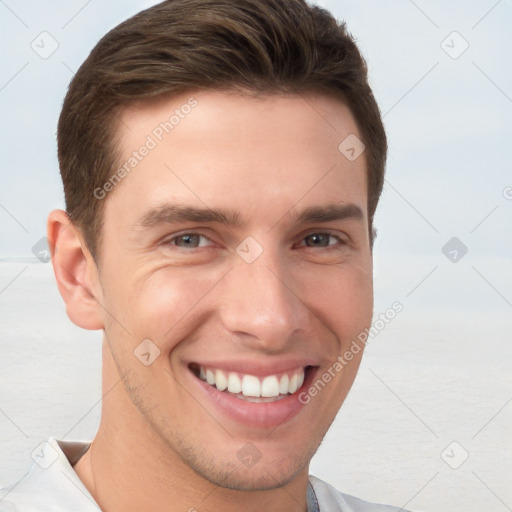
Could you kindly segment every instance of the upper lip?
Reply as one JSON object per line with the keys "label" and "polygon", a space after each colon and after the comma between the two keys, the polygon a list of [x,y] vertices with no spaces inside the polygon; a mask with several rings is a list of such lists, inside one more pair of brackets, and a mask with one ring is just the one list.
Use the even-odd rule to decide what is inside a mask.
{"label": "upper lip", "polygon": [[195,364],[206,368],[223,370],[228,373],[232,372],[262,377],[289,372],[309,366],[316,366],[315,361],[305,358],[294,358],[292,359],[283,359],[264,362],[260,362],[252,360],[229,360],[231,361],[198,360],[192,361],[188,364]]}

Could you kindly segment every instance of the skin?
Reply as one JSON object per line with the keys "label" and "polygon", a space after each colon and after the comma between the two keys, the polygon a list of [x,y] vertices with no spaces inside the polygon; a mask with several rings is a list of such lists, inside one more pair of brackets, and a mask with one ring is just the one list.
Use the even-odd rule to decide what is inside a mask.
{"label": "skin", "polygon": [[[87,250],[81,233],[60,209],[50,213],[47,234],[58,250],[52,255],[55,274],[71,320],[84,329],[103,329],[103,397],[101,425],[91,447],[74,468],[101,508],[107,512],[154,511],[240,511],[305,511],[309,462],[348,393],[359,367],[362,351],[293,418],[269,429],[235,421],[200,392],[197,380],[187,365],[192,361],[255,361],[264,366],[285,358],[306,357],[315,364],[317,380],[348,349],[352,340],[371,323],[373,303],[372,262],[368,224],[365,153],[351,163],[337,148],[349,134],[360,135],[350,109],[340,100],[323,94],[253,97],[232,92],[210,90],[184,94],[130,107],[123,112],[119,132],[122,163],[142,144],[155,127],[193,96],[199,104],[105,197],[101,253],[96,262]],[[240,226],[229,226],[221,222],[163,222],[145,227],[139,222],[151,208],[167,203],[238,211]],[[353,204],[361,210],[361,217],[298,224],[295,218],[304,208]],[[143,339],[151,339],[161,354],[147,367],[133,353]],[[235,250],[250,235],[264,250],[256,260],[247,264]],[[236,455],[249,442],[257,448],[262,458],[248,469]],[[187,246],[177,236],[186,233],[203,235]],[[328,231],[331,236],[310,237]]]}

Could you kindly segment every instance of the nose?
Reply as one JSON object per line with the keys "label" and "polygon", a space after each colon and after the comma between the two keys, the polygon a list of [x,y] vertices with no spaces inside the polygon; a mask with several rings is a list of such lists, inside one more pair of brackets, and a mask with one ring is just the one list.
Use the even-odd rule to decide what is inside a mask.
{"label": "nose", "polygon": [[227,277],[222,290],[223,303],[220,309],[221,320],[225,328],[243,340],[244,344],[269,353],[283,351],[301,331],[305,331],[309,310],[301,299],[297,283],[294,283],[291,272],[285,272],[286,264],[268,253],[271,251],[265,251],[256,261],[249,263],[239,259]]}

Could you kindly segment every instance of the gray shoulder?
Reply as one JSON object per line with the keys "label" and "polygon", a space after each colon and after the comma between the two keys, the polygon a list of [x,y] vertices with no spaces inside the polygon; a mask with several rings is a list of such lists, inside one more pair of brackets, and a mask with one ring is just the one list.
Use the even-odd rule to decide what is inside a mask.
{"label": "gray shoulder", "polygon": [[310,475],[309,480],[315,492],[319,506],[319,512],[410,512],[404,508],[368,502],[353,496],[342,493],[332,486],[316,477]]}

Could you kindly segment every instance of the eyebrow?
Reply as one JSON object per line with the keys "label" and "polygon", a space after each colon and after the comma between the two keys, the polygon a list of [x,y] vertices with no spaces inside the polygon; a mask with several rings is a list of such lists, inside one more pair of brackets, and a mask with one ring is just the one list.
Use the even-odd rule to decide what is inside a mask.
{"label": "eyebrow", "polygon": [[351,219],[360,221],[364,220],[364,215],[362,210],[358,205],[352,204],[327,204],[329,205],[318,207],[311,207],[307,208],[297,215],[295,219],[295,223],[315,223],[339,220]]}
{"label": "eyebrow", "polygon": [[[236,210],[227,210],[220,208],[201,208],[188,206],[171,205],[167,204],[149,210],[135,225],[142,227],[153,227],[160,224],[184,222],[209,223],[215,222],[235,227],[242,225],[240,217],[240,212]],[[298,224],[329,222],[330,221],[351,219],[360,221],[364,220],[364,214],[362,210],[358,205],[352,204],[338,204],[334,203],[323,206],[314,206],[306,208],[297,214],[293,215],[293,221]]]}
{"label": "eyebrow", "polygon": [[188,221],[189,222],[207,223],[216,222],[233,226],[237,226],[241,224],[239,218],[239,212],[235,211],[229,211],[219,208],[214,209],[208,208],[201,208],[189,206],[169,205],[162,205],[148,211],[136,224],[142,227],[152,227],[159,224],[166,223],[172,223]]}

